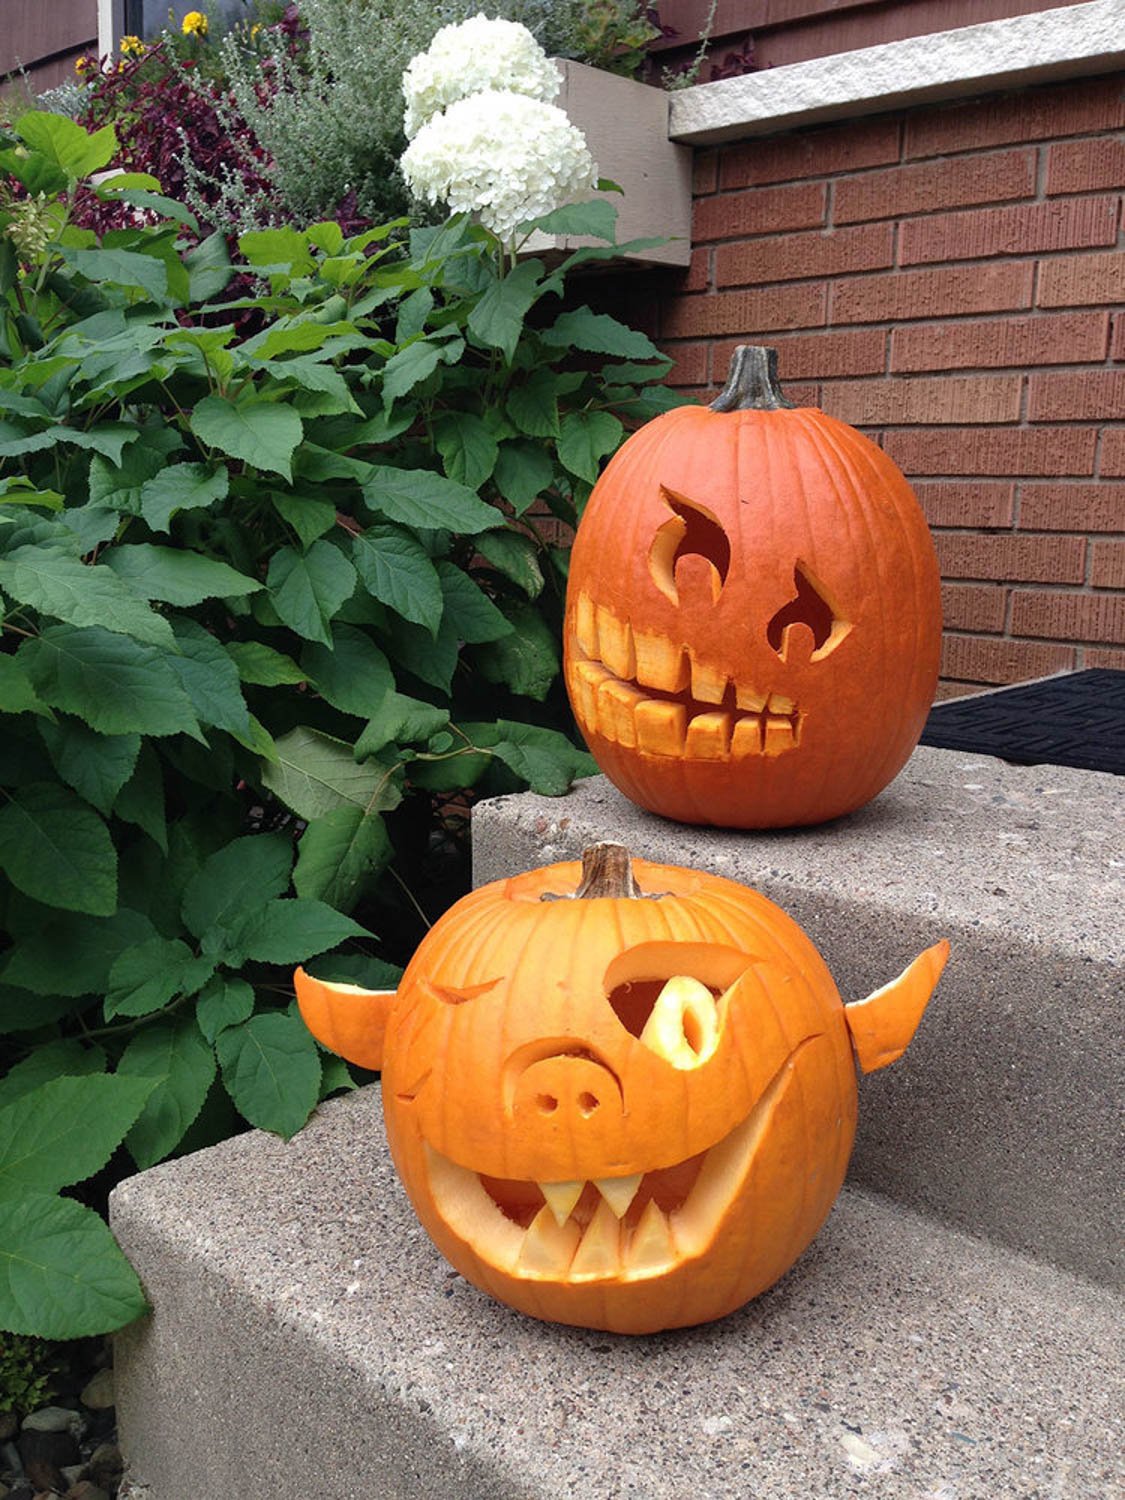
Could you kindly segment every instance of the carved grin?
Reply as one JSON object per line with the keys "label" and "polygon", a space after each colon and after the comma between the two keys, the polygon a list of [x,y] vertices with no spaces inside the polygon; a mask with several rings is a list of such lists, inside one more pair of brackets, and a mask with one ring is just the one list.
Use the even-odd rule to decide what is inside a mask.
{"label": "carved grin", "polygon": [[717,1228],[742,1189],[772,1115],[792,1079],[796,1054],[814,1038],[808,1037],[789,1054],[746,1119],[711,1148],[671,1167],[631,1176],[570,1183],[546,1183],[490,1178],[457,1164],[425,1144],[425,1159],[434,1205],[445,1224],[496,1269],[524,1278],[557,1282],[638,1280],[662,1274],[702,1252],[713,1240]]}

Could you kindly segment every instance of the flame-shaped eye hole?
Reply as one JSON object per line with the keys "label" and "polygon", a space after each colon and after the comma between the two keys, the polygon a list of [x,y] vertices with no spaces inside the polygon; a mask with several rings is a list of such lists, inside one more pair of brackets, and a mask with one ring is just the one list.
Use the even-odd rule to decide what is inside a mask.
{"label": "flame-shaped eye hole", "polygon": [[797,626],[804,626],[810,633],[814,645],[809,660],[816,661],[828,656],[851,631],[852,625],[841,617],[819,582],[815,582],[803,564],[799,563],[794,568],[795,597],[774,614],[767,626],[767,639],[770,646],[784,662],[788,659]]}
{"label": "flame-shaped eye hole", "polygon": [[443,1004],[458,1005],[468,1002],[492,990],[501,982],[498,977],[484,982],[462,987],[455,987],[423,981],[423,986],[432,996]]}
{"label": "flame-shaped eye hole", "polygon": [[718,519],[704,507],[662,486],[661,496],[674,517],[659,527],[650,549],[649,570],[655,584],[675,605],[680,604],[675,572],[681,559],[690,556],[700,556],[708,566],[712,603],[717,601],[730,569],[731,549],[727,534]]}

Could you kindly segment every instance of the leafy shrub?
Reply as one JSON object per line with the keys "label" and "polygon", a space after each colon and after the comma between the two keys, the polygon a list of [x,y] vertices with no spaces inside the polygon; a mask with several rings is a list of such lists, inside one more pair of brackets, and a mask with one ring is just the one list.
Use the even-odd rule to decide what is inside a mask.
{"label": "leafy shrub", "polygon": [[[141,1291],[98,1214],[73,1194],[122,1146],[139,1168],[251,1124],[292,1135],[321,1097],[355,1082],[345,1064],[320,1052],[292,1007],[291,966],[322,953],[325,973],[393,984],[400,951],[369,936],[401,929],[403,867],[434,835],[433,800],[527,785],[556,794],[593,765],[571,740],[556,648],[567,553],[549,528],[569,526],[626,420],[648,418],[677,399],[650,382],[668,368],[646,337],[584,307],[558,311],[566,270],[609,249],[579,250],[555,272],[533,258],[508,271],[495,239],[462,219],[395,239],[392,224],[348,238],[334,221],[245,233],[239,248],[257,295],[231,298],[228,247],[146,177],[117,177],[96,190],[161,218],[96,236],[66,218],[77,184],[113,159],[115,132],[32,111],[0,139],[0,168],[15,184],[0,209],[0,893],[8,946],[0,957],[0,1030],[10,1067],[0,1083],[0,1327],[62,1338],[116,1327],[142,1310]],[[612,210],[597,202],[540,221],[553,232],[612,236]]]}
{"label": "leafy shrub", "polygon": [[11,1413],[22,1416],[46,1404],[54,1391],[54,1351],[51,1344],[40,1339],[13,1335],[0,1340],[0,1413]]}

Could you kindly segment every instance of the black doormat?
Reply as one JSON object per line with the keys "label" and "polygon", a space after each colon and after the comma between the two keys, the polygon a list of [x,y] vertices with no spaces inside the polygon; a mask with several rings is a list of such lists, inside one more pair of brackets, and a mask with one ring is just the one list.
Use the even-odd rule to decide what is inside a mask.
{"label": "black doormat", "polygon": [[1089,669],[1031,684],[936,705],[931,711],[920,741],[925,745],[989,755],[1023,764],[1045,763],[1125,775],[1125,670]]}

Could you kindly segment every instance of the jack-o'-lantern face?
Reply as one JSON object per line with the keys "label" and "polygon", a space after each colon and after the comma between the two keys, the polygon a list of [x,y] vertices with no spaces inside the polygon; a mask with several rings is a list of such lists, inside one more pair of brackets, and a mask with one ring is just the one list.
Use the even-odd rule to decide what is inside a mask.
{"label": "jack-o'-lantern face", "polygon": [[[811,1241],[839,1191],[854,1135],[856,1094],[850,1026],[830,976],[801,932],[760,896],[714,877],[638,862],[636,894],[571,898],[579,871],[575,865],[555,866],[482,889],[458,904],[420,948],[396,995],[385,1032],[383,1098],[390,1147],[415,1209],[435,1243],[467,1278],[524,1312],[558,1321],[636,1332],[705,1321],[731,1310],[775,1281]],[[318,1036],[334,1045],[306,978],[301,1010]]]}
{"label": "jack-o'-lantern face", "polygon": [[907,483],[889,459],[857,432],[813,409],[720,410],[686,407],[665,414],[630,438],[599,480],[580,523],[571,562],[564,636],[567,684],[575,717],[602,770],[639,804],[680,820],[749,827],[820,821],[862,805],[895,775],[918,740],[936,681],[940,618],[937,566],[925,522]]}

